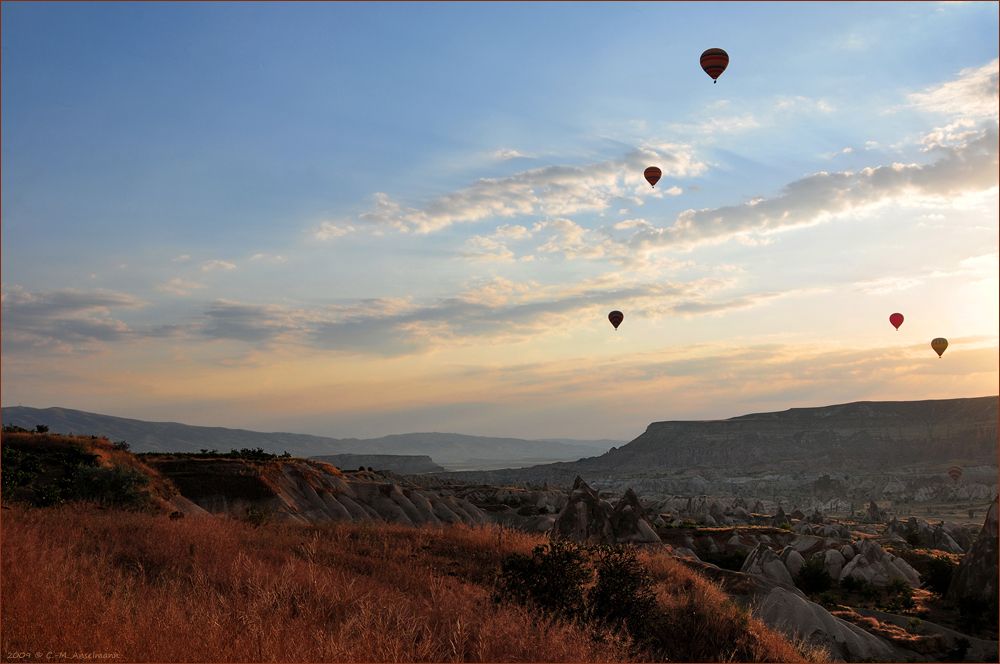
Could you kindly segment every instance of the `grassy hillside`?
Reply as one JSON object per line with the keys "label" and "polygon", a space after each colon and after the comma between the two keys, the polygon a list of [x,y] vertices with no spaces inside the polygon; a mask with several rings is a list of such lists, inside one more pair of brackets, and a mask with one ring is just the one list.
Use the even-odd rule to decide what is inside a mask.
{"label": "grassy hillside", "polygon": [[[73,504],[54,509],[4,505],[2,520],[2,652],[118,653],[117,661],[535,661],[610,662],[648,659],[624,636],[594,625],[553,619],[528,606],[491,600],[493,580],[505,555],[528,552],[545,538],[491,528],[418,529],[386,525],[374,527],[334,521],[326,525],[254,525],[233,519],[215,517],[172,519],[139,511],[100,510],[89,504]],[[783,638],[730,603],[717,587],[668,557],[649,553],[641,558],[655,579],[657,598],[675,629],[677,661],[803,661],[803,656]]]}
{"label": "grassy hillside", "polygon": [[[606,623],[586,618],[566,619],[496,594],[498,574],[515,553],[525,557],[548,538],[494,527],[417,528],[336,521],[319,524],[288,524],[212,516],[172,519],[164,502],[176,489],[131,454],[104,440],[27,434],[4,434],[2,549],[0,647],[3,653],[53,653],[62,661],[92,661],[98,657],[118,661],[518,661],[625,662],[667,657],[671,661],[821,661],[826,653],[800,650],[730,601],[718,586],[663,553],[645,550],[637,559],[652,582],[652,593],[662,617],[656,653]],[[130,484],[132,493],[147,497],[124,504],[80,493],[98,470],[138,472],[149,481]],[[55,495],[45,487],[61,487]]]}

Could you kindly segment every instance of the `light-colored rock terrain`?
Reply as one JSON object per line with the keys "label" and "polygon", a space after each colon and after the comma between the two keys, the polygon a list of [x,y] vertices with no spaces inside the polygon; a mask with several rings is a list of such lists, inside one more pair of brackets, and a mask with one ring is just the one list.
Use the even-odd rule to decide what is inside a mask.
{"label": "light-colored rock terrain", "polygon": [[484,524],[490,521],[484,513],[467,500],[437,493],[411,484],[402,485],[403,480],[371,473],[342,474],[330,464],[299,459],[258,462],[235,460],[189,459],[157,459],[149,461],[149,465],[171,480],[181,493],[182,500],[174,504],[178,511],[190,514],[203,512],[241,516],[252,506],[270,511],[277,522],[319,522],[331,520],[360,520],[389,522],[413,526],[439,526],[445,523]]}

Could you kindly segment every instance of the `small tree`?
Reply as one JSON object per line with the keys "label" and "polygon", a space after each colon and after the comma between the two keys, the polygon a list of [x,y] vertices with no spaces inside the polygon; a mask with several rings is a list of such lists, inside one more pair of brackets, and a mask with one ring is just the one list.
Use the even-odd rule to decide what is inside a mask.
{"label": "small tree", "polygon": [[942,597],[946,594],[954,572],[957,566],[947,555],[940,555],[927,560],[927,571],[919,575],[922,586],[934,593]]}
{"label": "small tree", "polygon": [[582,615],[585,608],[583,585],[590,580],[592,573],[586,565],[587,558],[584,550],[576,544],[563,540],[557,540],[536,547],[530,556],[513,553],[502,562],[494,594],[494,600],[512,599],[522,604],[533,603],[544,610],[570,618]]}
{"label": "small tree", "polygon": [[820,593],[828,590],[832,583],[832,579],[826,569],[822,557],[817,555],[812,557],[805,561],[795,578],[795,585],[807,594]]}
{"label": "small tree", "polygon": [[48,432],[49,431],[49,427],[41,424],[37,424],[36,427],[36,433],[40,434],[44,434]]}
{"label": "small tree", "polygon": [[618,546],[597,549],[597,582],[587,595],[588,613],[593,618],[607,623],[619,629],[625,629],[632,637],[642,641],[655,636],[662,614],[655,596],[653,580],[637,559],[635,549]]}

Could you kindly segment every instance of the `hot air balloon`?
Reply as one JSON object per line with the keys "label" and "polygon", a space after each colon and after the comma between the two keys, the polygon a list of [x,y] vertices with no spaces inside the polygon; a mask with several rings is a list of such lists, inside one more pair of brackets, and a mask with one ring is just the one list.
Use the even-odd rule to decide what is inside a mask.
{"label": "hot air balloon", "polygon": [[931,343],[932,349],[938,354],[940,359],[943,354],[948,347],[948,343],[947,339],[943,338],[934,338]]}
{"label": "hot air balloon", "polygon": [[655,185],[662,176],[662,172],[660,168],[652,166],[645,169],[644,174],[645,179],[649,182],[652,187],[655,187]]}
{"label": "hot air balloon", "polygon": [[608,318],[609,320],[616,330],[622,322],[624,318],[622,312],[616,310],[609,313]]}
{"label": "hot air balloon", "polygon": [[947,472],[950,477],[957,483],[963,473],[963,469],[957,466],[952,466],[954,467],[949,468]]}
{"label": "hot air balloon", "polygon": [[904,316],[899,313],[892,313],[889,318],[890,323],[898,330],[904,320]]}
{"label": "hot air balloon", "polygon": [[703,69],[713,80],[716,84],[719,76],[724,72],[728,65],[729,61],[729,57],[725,50],[718,48],[712,48],[707,50],[701,55],[700,62]]}

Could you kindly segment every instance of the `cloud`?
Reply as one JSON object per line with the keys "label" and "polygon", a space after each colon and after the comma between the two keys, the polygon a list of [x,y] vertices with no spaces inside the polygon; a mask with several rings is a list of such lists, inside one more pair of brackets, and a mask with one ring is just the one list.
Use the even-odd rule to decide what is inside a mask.
{"label": "cloud", "polygon": [[121,342],[136,338],[135,334],[124,322],[110,317],[110,308],[135,309],[147,304],[127,295],[107,290],[82,291],[67,289],[29,293],[17,285],[0,294],[3,322],[2,332],[5,352],[24,350],[56,351],[66,353],[97,350],[101,346],[95,342]]}
{"label": "cloud", "polygon": [[374,194],[372,207],[358,216],[367,223],[423,233],[438,231],[457,223],[469,223],[497,217],[506,218],[535,214],[550,216],[564,216],[575,213],[601,211],[609,208],[613,200],[643,190],[641,173],[648,163],[655,161],[667,176],[680,177],[698,175],[706,169],[705,165],[695,160],[689,152],[679,149],[658,151],[650,148],[636,149],[619,159],[580,166],[554,165],[522,172],[505,178],[480,179],[469,187],[434,198],[422,208],[404,208],[383,193]]}
{"label": "cloud", "polygon": [[961,71],[956,79],[933,87],[924,92],[909,94],[910,106],[930,111],[959,117],[982,118],[997,118],[1000,114],[1000,59],[995,59],[988,64],[978,68],[968,68]]}
{"label": "cloud", "polygon": [[685,250],[700,244],[721,242],[748,232],[765,234],[820,223],[835,217],[858,212],[891,202],[923,197],[946,199],[995,189],[1000,175],[998,168],[998,133],[994,126],[978,132],[974,138],[963,145],[936,149],[941,159],[929,164],[897,164],[864,169],[860,172],[817,173],[791,183],[776,197],[758,199],[738,205],[681,212],[671,228],[642,227],[628,239],[628,244],[635,251],[669,248]]}
{"label": "cloud", "polygon": [[236,268],[235,264],[230,263],[220,260],[211,260],[201,264],[201,269],[205,271],[212,271],[218,269],[230,270]]}
{"label": "cloud", "polygon": [[507,149],[499,149],[489,154],[490,157],[494,159],[505,160],[509,160],[519,158],[528,158],[528,155],[525,155],[515,150]]}
{"label": "cloud", "polygon": [[156,287],[156,290],[178,295],[185,295],[193,290],[203,288],[203,285],[193,282],[184,282],[181,278],[176,278],[163,285]]}
{"label": "cloud", "polygon": [[319,240],[326,240],[342,236],[354,231],[354,227],[350,225],[346,225],[342,227],[337,226],[325,220],[312,230],[314,237]]}
{"label": "cloud", "polygon": [[275,340],[281,334],[293,331],[298,327],[294,316],[281,307],[270,305],[251,305],[219,299],[213,302],[207,307],[195,326],[199,334],[214,340],[232,340],[253,343],[261,343]]}
{"label": "cloud", "polygon": [[875,279],[861,281],[856,283],[855,285],[862,287],[862,292],[869,294],[880,295],[911,288],[922,284],[923,282],[918,279],[902,277],[884,277]]}
{"label": "cloud", "polygon": [[[497,228],[494,233],[486,236],[473,236],[466,241],[464,248],[459,255],[469,260],[478,261],[513,262],[515,260],[514,253],[507,246],[507,242],[526,239],[532,237],[532,233],[524,226],[506,224]],[[522,256],[519,260],[531,260],[530,256]]]}
{"label": "cloud", "polygon": [[192,256],[185,254],[184,254],[171,259],[171,262],[186,262],[190,260]]}

